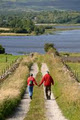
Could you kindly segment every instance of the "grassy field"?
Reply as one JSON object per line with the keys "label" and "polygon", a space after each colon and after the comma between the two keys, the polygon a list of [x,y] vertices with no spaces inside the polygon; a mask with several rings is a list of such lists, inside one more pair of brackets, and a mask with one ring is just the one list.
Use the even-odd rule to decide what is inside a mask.
{"label": "grassy field", "polygon": [[63,58],[63,60],[65,63],[74,74],[78,81],[80,82],[80,60],[79,56],[80,58],[80,53],[65,53],[63,52],[59,54],[62,56],[62,57],[68,55],[68,57]]}
{"label": "grassy field", "polygon": [[56,28],[50,29],[46,29],[46,32],[44,33],[54,32],[58,31],[62,31],[73,30],[77,30],[75,29],[80,30],[80,28],[76,28],[78,27],[74,28],[76,27],[72,28]]}
{"label": "grassy field", "polygon": [[4,28],[0,27],[0,30],[9,31],[11,29],[9,28]]}
{"label": "grassy field", "polygon": [[64,114],[64,116],[70,120],[80,120],[80,88],[78,83],[76,82],[78,81],[72,80],[74,79],[70,77],[70,73],[68,70],[67,72],[63,63],[62,64],[60,57],[56,56],[54,58],[53,54],[49,54],[51,53],[47,54],[44,56],[44,60],[47,64],[49,68],[50,72],[50,73],[54,79],[55,83],[54,87],[52,88],[55,96],[56,97],[58,98],[56,99],[58,104],[61,109],[63,114]]}
{"label": "grassy field", "polygon": [[22,33],[24,34],[18,33],[0,33],[0,36],[28,36],[32,34],[28,34]]}
{"label": "grassy field", "polygon": [[80,53],[69,53],[61,52],[60,55],[63,56],[67,55],[71,57],[72,57],[72,60],[74,56],[76,61],[77,62],[71,62],[73,61],[67,62],[66,60],[65,64],[69,66],[70,69],[74,74],[77,78],[80,83],[80,64],[78,60],[77,61],[77,57],[80,57]]}
{"label": "grassy field", "polygon": [[80,56],[80,53],[73,53],[63,52],[58,53],[62,56],[67,56],[65,55],[72,56],[76,56],[74,57],[79,56]]}
{"label": "grassy field", "polygon": [[64,29],[60,28],[55,28],[53,29],[46,29],[44,34],[56,34],[57,31],[64,31],[73,30],[77,30],[75,29],[80,30],[80,28],[62,28]]}
{"label": "grassy field", "polygon": [[3,72],[3,71],[11,66],[19,56],[7,55],[1,54],[0,57],[0,76]]}
{"label": "grassy field", "polygon": [[70,69],[74,74],[77,78],[80,83],[80,63],[73,63],[69,62],[71,63],[67,62],[66,64],[68,65]]}
{"label": "grassy field", "polygon": [[34,25],[41,26],[55,26],[53,27],[58,26],[80,26],[80,24],[53,24],[49,23],[51,24],[47,23],[49,24],[43,23],[44,24],[39,23],[41,24],[36,24]]}

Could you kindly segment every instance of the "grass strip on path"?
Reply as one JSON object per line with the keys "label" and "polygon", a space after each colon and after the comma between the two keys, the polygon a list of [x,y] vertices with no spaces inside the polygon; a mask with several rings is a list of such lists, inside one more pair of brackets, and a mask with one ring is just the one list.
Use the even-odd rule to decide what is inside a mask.
{"label": "grass strip on path", "polygon": [[[43,86],[39,87],[38,86],[34,86],[34,89],[33,98],[30,105],[29,112],[27,114],[25,119],[23,120],[46,120],[45,115],[45,108],[44,99],[44,95]],[[41,79],[42,75],[41,72],[39,72],[36,77],[37,84],[38,83],[39,83]],[[39,68],[41,66],[39,63]]]}

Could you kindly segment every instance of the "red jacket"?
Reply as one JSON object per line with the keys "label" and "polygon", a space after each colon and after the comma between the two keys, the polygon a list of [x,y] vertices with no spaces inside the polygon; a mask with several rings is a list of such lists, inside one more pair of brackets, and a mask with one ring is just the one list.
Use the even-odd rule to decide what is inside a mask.
{"label": "red jacket", "polygon": [[[33,78],[35,77],[30,76],[29,78],[28,76],[27,82],[28,86],[34,86],[34,82],[37,86],[37,83],[35,79]],[[33,83],[32,85],[29,84],[32,79]]]}
{"label": "red jacket", "polygon": [[51,86],[51,82],[53,86],[54,84],[54,82],[51,76],[49,75],[51,74],[46,74],[42,79],[40,83],[40,86],[44,81],[44,86]]}

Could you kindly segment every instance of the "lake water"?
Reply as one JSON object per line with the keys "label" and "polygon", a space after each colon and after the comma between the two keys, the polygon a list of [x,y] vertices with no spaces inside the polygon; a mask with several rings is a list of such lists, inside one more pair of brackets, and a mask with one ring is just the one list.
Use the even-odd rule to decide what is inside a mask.
{"label": "lake water", "polygon": [[59,26],[53,26],[53,27],[61,29],[65,29],[69,28],[67,29],[74,28],[75,29],[80,28],[79,24],[77,27],[77,25],[73,26],[67,26],[59,25],[61,26],[57,25]]}
{"label": "lake water", "polygon": [[48,35],[32,36],[0,36],[0,44],[2,44],[6,51],[6,53],[8,53],[16,55],[21,54],[27,52],[25,53],[35,52],[44,53],[44,44],[47,43],[54,43],[54,44],[58,51],[71,52],[80,52],[80,30],[70,30],[68,31],[58,32],[57,31],[55,35]]}

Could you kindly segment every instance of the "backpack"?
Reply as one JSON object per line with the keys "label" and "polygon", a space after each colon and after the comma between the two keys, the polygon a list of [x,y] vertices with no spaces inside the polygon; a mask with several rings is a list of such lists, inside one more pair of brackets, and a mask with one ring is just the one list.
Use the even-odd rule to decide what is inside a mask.
{"label": "backpack", "polygon": [[33,85],[33,81],[31,79],[29,82],[29,85]]}

